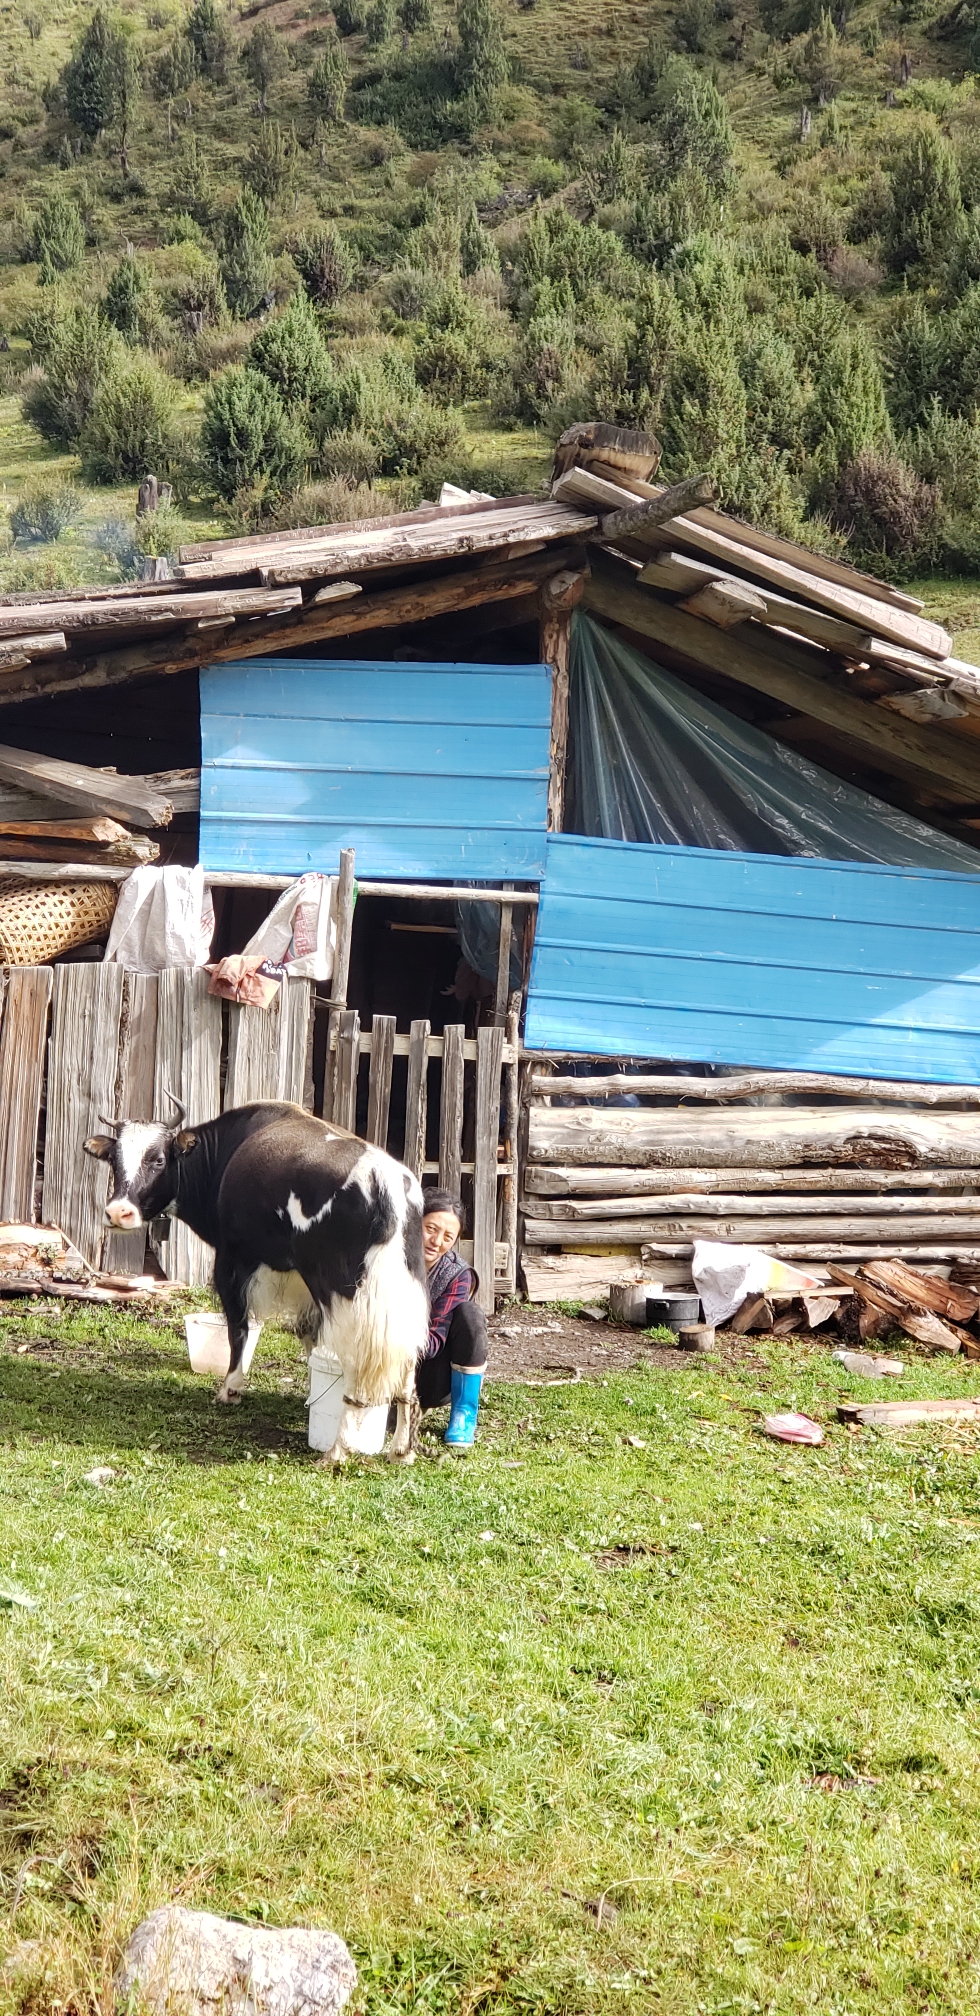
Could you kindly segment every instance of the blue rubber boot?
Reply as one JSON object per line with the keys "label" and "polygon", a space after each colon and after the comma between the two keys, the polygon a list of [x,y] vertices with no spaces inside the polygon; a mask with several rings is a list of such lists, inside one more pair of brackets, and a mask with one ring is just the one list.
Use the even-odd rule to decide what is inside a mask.
{"label": "blue rubber boot", "polygon": [[451,1414],[444,1440],[448,1447],[462,1453],[468,1452],[474,1445],[481,1390],[485,1368],[476,1369],[451,1367]]}

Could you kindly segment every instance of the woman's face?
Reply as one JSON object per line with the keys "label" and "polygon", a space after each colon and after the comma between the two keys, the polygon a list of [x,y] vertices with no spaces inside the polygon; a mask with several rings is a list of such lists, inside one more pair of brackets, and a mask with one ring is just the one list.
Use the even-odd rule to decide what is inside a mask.
{"label": "woman's face", "polygon": [[429,1272],[442,1255],[456,1243],[461,1229],[460,1222],[453,1211],[434,1211],[423,1218],[422,1229],[423,1247],[426,1267]]}

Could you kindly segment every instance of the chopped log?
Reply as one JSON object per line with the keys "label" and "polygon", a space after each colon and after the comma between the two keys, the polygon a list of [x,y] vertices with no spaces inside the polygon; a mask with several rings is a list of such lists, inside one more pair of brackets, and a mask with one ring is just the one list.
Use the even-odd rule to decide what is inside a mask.
{"label": "chopped log", "polygon": [[606,618],[665,645],[687,658],[798,710],[874,749],[877,768],[940,778],[976,796],[976,764],[951,732],[902,722],[815,676],[816,650],[760,628],[751,639],[725,635],[682,610],[608,574],[593,572],[584,594],[587,606]]}
{"label": "chopped log", "polygon": [[201,773],[199,768],[187,768],[146,774],[140,780],[151,790],[160,792],[171,804],[175,815],[186,813],[198,813],[200,805],[200,785]]}
{"label": "chopped log", "polygon": [[66,651],[67,645],[63,629],[35,634],[16,635],[5,638],[0,648],[0,669],[16,658],[19,663],[23,657],[29,660],[35,657],[56,655]]}
{"label": "chopped log", "polygon": [[652,434],[594,421],[576,423],[563,432],[556,446],[552,473],[553,479],[576,465],[591,468],[599,456],[614,476],[638,478],[644,485],[659,465],[662,453],[660,442]]}
{"label": "chopped log", "polygon": [[816,1329],[839,1311],[842,1299],[840,1295],[826,1294],[814,1291],[805,1291],[800,1296],[809,1330]]}
{"label": "chopped log", "polygon": [[945,1167],[980,1168],[980,1135],[974,1115],[868,1108],[754,1108],[693,1110],[550,1108],[532,1105],[528,1115],[528,1158],[531,1163],[681,1167],[747,1167],[757,1170],[808,1163],[888,1170]]}
{"label": "chopped log", "polygon": [[873,1263],[865,1272],[876,1285],[915,1308],[934,1312],[961,1322],[968,1322],[978,1311],[978,1294],[973,1288],[917,1272],[897,1261],[884,1260]]}
{"label": "chopped log", "polygon": [[552,1167],[531,1164],[524,1172],[524,1190],[536,1199],[531,1208],[539,1211],[537,1199],[567,1197],[616,1197],[652,1200],[675,1193],[707,1197],[720,1193],[749,1197],[758,1192],[767,1199],[767,1208],[778,1209],[778,1193],[868,1193],[879,1197],[896,1190],[903,1195],[930,1189],[951,1192],[970,1189],[978,1184],[978,1170],[962,1169],[875,1170],[872,1176],[866,1171],[845,1168],[711,1169],[679,1168],[659,1169]]}
{"label": "chopped log", "polygon": [[88,820],[0,821],[0,836],[18,836],[43,840],[71,839],[105,844],[132,837],[125,826],[108,817],[96,817]]}
{"label": "chopped log", "polygon": [[936,1315],[930,1312],[920,1313],[906,1312],[901,1319],[901,1327],[909,1334],[935,1351],[958,1355],[962,1344],[962,1335],[946,1324]]}
{"label": "chopped log", "polygon": [[[191,592],[135,597],[124,601],[111,597],[81,602],[66,599],[46,606],[39,602],[31,607],[30,616],[36,623],[48,620],[57,631],[96,629],[133,629],[146,623],[163,624],[226,616],[283,613],[302,605],[302,593],[298,587],[276,590],[238,589],[203,595]],[[12,637],[23,627],[25,611],[0,603],[0,637]]]}
{"label": "chopped log", "polygon": [[[845,621],[778,595],[758,585],[725,573],[709,564],[678,553],[666,552],[656,556],[643,567],[638,578],[644,586],[699,599],[699,590],[710,583],[749,590],[759,599],[760,609],[751,612],[762,624],[796,633],[827,648],[861,658],[869,650],[873,640],[870,632]],[[683,604],[696,614],[706,613],[688,602]]]}
{"label": "chopped log", "polygon": [[748,1295],[725,1326],[736,1334],[744,1334],[753,1329],[770,1330],[772,1323],[772,1307],[764,1294],[757,1293]]}
{"label": "chopped log", "polygon": [[119,817],[140,827],[151,827],[169,824],[173,811],[172,803],[162,794],[148,787],[142,779],[107,772],[4,745],[0,747],[0,778],[42,795],[79,806],[85,811]]}
{"label": "chopped log", "polygon": [[578,1237],[594,1244],[636,1244],[653,1241],[731,1240],[741,1244],[763,1245],[792,1239],[807,1242],[826,1240],[829,1244],[858,1239],[887,1253],[898,1232],[904,1240],[931,1244],[966,1239],[974,1213],[963,1217],[916,1214],[896,1222],[894,1217],[858,1219],[849,1216],[777,1217],[707,1217],[690,1213],[671,1218],[637,1217],[607,1218],[571,1224],[550,1218],[526,1218],[525,1239],[531,1245],[557,1245]]}
{"label": "chopped log", "polygon": [[683,514],[698,506],[713,503],[715,491],[711,476],[704,473],[686,479],[664,490],[652,500],[613,511],[603,519],[601,530],[603,539],[613,541],[624,537],[644,539],[671,520],[682,519]]}
{"label": "chopped log", "polygon": [[899,1428],[955,1419],[973,1420],[980,1419],[980,1401],[965,1397],[957,1398],[860,1404],[844,1401],[837,1406],[838,1417],[842,1422],[869,1426]]}
{"label": "chopped log", "polygon": [[765,599],[746,584],[732,579],[722,579],[705,585],[680,605],[691,614],[709,622],[724,630],[730,629],[751,618],[765,619],[766,609]]}
{"label": "chopped log", "polygon": [[120,865],[146,865],[158,860],[160,852],[159,845],[147,835],[127,833],[123,828],[125,837],[106,846],[90,845],[80,841],[33,840],[20,837],[0,837],[0,860],[48,862],[58,865],[74,863],[85,866],[102,862]]}
{"label": "chopped log", "polygon": [[[615,1280],[637,1283],[642,1271],[633,1257],[610,1255],[595,1257],[579,1254],[550,1255],[539,1253],[528,1253],[523,1256],[522,1267],[528,1299],[533,1303],[592,1298],[606,1293]],[[673,1288],[693,1288],[689,1261],[668,1260],[657,1269],[656,1284],[650,1283],[651,1293],[655,1285]]]}
{"label": "chopped log", "polygon": [[544,1200],[532,1195],[525,1200],[526,1207],[539,1217],[559,1223],[588,1223],[593,1220],[631,1217],[641,1213],[675,1218],[750,1217],[757,1221],[764,1213],[774,1220],[786,1219],[786,1236],[796,1229],[791,1220],[824,1213],[838,1220],[871,1217],[887,1221],[894,1217],[899,1234],[907,1217],[946,1219],[954,1215],[969,1220],[980,1220],[980,1197],[975,1193],[961,1197],[942,1193],[934,1198],[910,1193],[883,1197],[877,1194],[840,1196],[768,1194],[763,1187],[762,1193],[703,1194],[686,1192],[605,1198]]}
{"label": "chopped log", "polygon": [[893,1102],[903,1106],[944,1106],[965,1105],[980,1107],[980,1087],[973,1085],[941,1085],[826,1075],[810,1072],[750,1071],[707,1077],[646,1073],[628,1076],[624,1073],[598,1073],[593,1077],[572,1077],[532,1070],[529,1080],[529,1096],[573,1097],[583,1101],[629,1093],[645,1096],[665,1096],[686,1102],[694,1100],[715,1104],[767,1095],[795,1095],[808,1092],[826,1096]]}
{"label": "chopped log", "polygon": [[900,1298],[867,1282],[863,1278],[845,1270],[838,1265],[830,1264],[827,1269],[831,1279],[847,1288],[856,1296],[897,1320],[904,1312],[905,1304]]}

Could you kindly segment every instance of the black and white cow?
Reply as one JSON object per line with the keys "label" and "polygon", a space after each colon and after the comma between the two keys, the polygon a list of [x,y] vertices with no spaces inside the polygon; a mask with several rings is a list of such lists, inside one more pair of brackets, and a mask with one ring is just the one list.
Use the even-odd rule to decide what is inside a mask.
{"label": "black and white cow", "polygon": [[231,1109],[218,1118],[188,1128],[182,1106],[177,1124],[104,1121],[114,1132],[85,1140],[85,1153],[108,1162],[113,1181],[105,1219],[116,1231],[136,1230],[164,1215],[176,1216],[215,1249],[214,1285],[227,1317],[231,1348],[230,1369],[216,1397],[224,1402],[237,1399],[246,1381],[240,1367],[250,1318],[285,1320],[335,1354],[345,1374],[345,1407],[335,1443],[326,1460],[339,1462],[349,1453],[362,1408],[397,1399],[399,1416],[388,1454],[410,1459],[415,1367],[427,1337],[427,1299],[421,1230],[422,1191],[413,1173],[386,1153],[288,1103],[268,1102]]}

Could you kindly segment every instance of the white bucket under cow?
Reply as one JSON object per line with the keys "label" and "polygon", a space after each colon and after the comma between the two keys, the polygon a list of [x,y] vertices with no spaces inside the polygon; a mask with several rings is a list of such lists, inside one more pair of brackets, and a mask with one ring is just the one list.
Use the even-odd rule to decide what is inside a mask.
{"label": "white bucket under cow", "polygon": [[[310,1381],[308,1440],[310,1447],[319,1451],[326,1451],[334,1447],[344,1407],[344,1374],[340,1363],[331,1353],[321,1350],[313,1350],[309,1357]],[[364,1410],[351,1448],[359,1454],[374,1455],[381,1453],[385,1439],[388,1411],[387,1402]]]}
{"label": "white bucket under cow", "polygon": [[[189,1356],[192,1370],[196,1373],[206,1373],[224,1377],[229,1373],[231,1351],[226,1320],[223,1315],[202,1312],[186,1315],[184,1321]],[[248,1374],[262,1327],[260,1323],[254,1322],[249,1325],[248,1334],[241,1365],[242,1372]]]}

